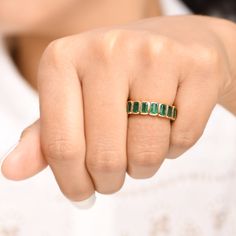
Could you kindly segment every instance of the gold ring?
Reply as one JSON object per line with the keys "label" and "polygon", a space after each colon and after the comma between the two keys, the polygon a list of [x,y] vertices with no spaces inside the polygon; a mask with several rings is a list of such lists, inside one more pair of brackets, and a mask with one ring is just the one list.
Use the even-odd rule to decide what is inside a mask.
{"label": "gold ring", "polygon": [[176,120],[177,116],[177,108],[174,106],[169,105],[161,103],[156,102],[140,101],[133,101],[129,100],[128,102],[127,100],[127,113],[130,114],[139,114],[144,115],[157,116],[165,118],[167,118],[173,121]]}

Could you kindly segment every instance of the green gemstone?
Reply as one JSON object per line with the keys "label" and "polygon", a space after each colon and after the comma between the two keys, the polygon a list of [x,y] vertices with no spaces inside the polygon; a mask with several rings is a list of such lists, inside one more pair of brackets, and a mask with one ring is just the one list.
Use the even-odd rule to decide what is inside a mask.
{"label": "green gemstone", "polygon": [[150,115],[157,115],[158,113],[158,103],[151,103],[150,108]]}
{"label": "green gemstone", "polygon": [[127,112],[130,113],[131,113],[132,107],[132,102],[129,101],[127,105]]}
{"label": "green gemstone", "polygon": [[167,112],[167,116],[170,118],[172,118],[172,114],[173,108],[172,106],[168,106]]}
{"label": "green gemstone", "polygon": [[140,106],[139,102],[134,102],[133,105],[133,113],[139,113],[139,106]]}
{"label": "green gemstone", "polygon": [[164,104],[160,104],[160,109],[159,114],[162,116],[166,116],[166,112],[167,108],[166,110],[167,106]]}
{"label": "green gemstone", "polygon": [[175,107],[174,110],[173,118],[176,119],[177,115],[177,109]]}
{"label": "green gemstone", "polygon": [[149,104],[148,102],[142,102],[141,109],[141,113],[144,114],[148,114]]}

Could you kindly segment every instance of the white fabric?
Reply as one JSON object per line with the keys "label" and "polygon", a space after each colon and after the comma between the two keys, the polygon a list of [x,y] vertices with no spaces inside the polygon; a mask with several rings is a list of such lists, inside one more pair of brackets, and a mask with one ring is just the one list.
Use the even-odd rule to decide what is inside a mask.
{"label": "white fabric", "polygon": [[[92,236],[232,236],[236,235],[236,121],[235,117],[218,104],[214,109],[202,137],[195,146],[190,149],[177,160],[167,160],[156,175],[152,178],[147,180],[134,180],[128,176],[124,186],[118,193],[108,196],[97,194],[97,203],[91,210],[76,210],[61,194],[49,168],[32,178],[21,182],[15,182],[7,180],[0,176],[0,236]],[[17,140],[22,130],[39,117],[38,100],[37,95],[22,78],[14,65],[1,40],[0,50],[0,157],[4,155],[7,151]],[[176,0],[163,0],[163,7],[167,14],[184,14],[190,12]]]}
{"label": "white fabric", "polygon": [[184,3],[178,0],[161,0],[160,3],[161,3],[161,7],[165,15],[182,15],[191,13],[191,11],[186,7]]}

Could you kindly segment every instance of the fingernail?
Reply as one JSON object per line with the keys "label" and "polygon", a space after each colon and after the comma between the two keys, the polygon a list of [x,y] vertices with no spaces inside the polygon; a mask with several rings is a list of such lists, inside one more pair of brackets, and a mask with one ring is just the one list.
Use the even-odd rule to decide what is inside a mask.
{"label": "fingernail", "polygon": [[79,209],[88,209],[90,208],[95,204],[96,198],[95,194],[94,194],[89,197],[89,198],[82,201],[70,201],[73,205],[74,206]]}
{"label": "fingernail", "polygon": [[19,143],[19,141],[16,143],[8,149],[8,151],[0,158],[0,162],[1,164],[3,160],[16,148]]}

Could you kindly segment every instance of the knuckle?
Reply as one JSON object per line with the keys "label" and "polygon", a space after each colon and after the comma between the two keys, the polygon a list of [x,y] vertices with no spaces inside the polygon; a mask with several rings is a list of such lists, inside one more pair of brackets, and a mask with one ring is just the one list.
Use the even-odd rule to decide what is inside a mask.
{"label": "knuckle", "polygon": [[162,158],[163,160],[162,155],[161,155],[156,152],[147,150],[143,150],[143,151],[133,153],[129,155],[129,161],[132,165],[136,166],[145,167],[155,167],[159,165],[160,165]]}
{"label": "knuckle", "polygon": [[65,53],[65,48],[69,47],[68,46],[67,40],[64,38],[60,39],[58,39],[53,41],[48,45],[43,54],[42,58],[42,62],[48,63],[56,65],[61,62],[61,60],[65,57],[67,53]]}
{"label": "knuckle", "polygon": [[199,135],[197,135],[191,132],[179,132],[179,134],[178,135],[174,135],[171,139],[171,146],[172,146],[179,149],[184,150],[188,149],[194,145],[197,142]]}
{"label": "knuckle", "polygon": [[105,59],[109,60],[117,56],[119,57],[121,54],[121,52],[132,52],[128,54],[133,58],[136,58],[140,53],[142,57],[143,55],[143,51],[146,49],[147,45],[147,39],[150,33],[143,31],[137,32],[125,29],[114,29],[107,31],[104,35],[103,47],[104,51]]}
{"label": "knuckle", "polygon": [[55,40],[50,43],[44,51],[39,63],[38,70],[38,76],[37,76],[39,87],[39,91],[41,86],[41,85],[50,83],[50,81],[55,81],[56,78],[54,76],[50,76],[51,80],[48,80],[48,75],[55,71],[59,72],[60,71],[67,71],[64,69],[73,68],[73,64],[72,61],[73,57],[71,52],[70,52],[72,47],[67,46],[71,44],[67,38],[63,38],[61,39]]}
{"label": "knuckle", "polygon": [[[59,71],[71,69],[75,69],[75,66],[78,70],[83,68],[87,61],[90,62],[94,55],[94,53],[96,57],[96,50],[93,49],[97,47],[97,42],[96,37],[92,37],[92,33],[82,33],[79,35],[68,36],[53,41],[48,45],[43,54],[40,60],[39,67],[39,79],[44,81],[44,72],[51,68]],[[80,59],[83,58],[83,60]]]}
{"label": "knuckle", "polygon": [[104,34],[104,42],[109,45],[112,46],[114,42],[118,41],[120,38],[126,34],[126,31],[122,29],[113,29],[106,31]]}
{"label": "knuckle", "polygon": [[123,159],[124,154],[119,151],[113,150],[102,150],[98,151],[95,151],[88,156],[88,158],[86,158],[87,164],[86,162],[88,169],[89,169],[93,172],[104,172],[102,173],[109,172],[119,172],[124,170],[125,169],[125,165],[124,158]]}
{"label": "knuckle", "polygon": [[57,161],[68,161],[79,158],[78,157],[79,153],[82,153],[82,149],[79,150],[79,149],[78,145],[72,143],[64,139],[56,139],[47,144],[46,145],[44,149],[44,153],[47,159]]}
{"label": "knuckle", "polygon": [[60,71],[61,69],[66,67],[70,61],[69,54],[71,53],[66,53],[67,50],[64,49],[68,48],[68,46],[66,47],[65,39],[57,39],[59,40],[52,41],[47,47],[43,53],[39,63],[38,76],[38,81],[39,85],[43,84],[44,82],[48,83],[48,79],[47,81],[48,76],[47,75],[49,71],[54,70]]}
{"label": "knuckle", "polygon": [[210,46],[195,45],[191,47],[191,49],[194,61],[197,65],[201,65],[199,66],[206,68],[204,67],[210,68],[214,67],[218,68],[218,66],[220,63],[220,57],[221,59],[219,51],[215,48],[216,47]]}
{"label": "knuckle", "polygon": [[176,46],[177,48],[177,43],[170,39],[166,37],[162,36],[150,36],[148,42],[148,47],[151,58],[153,58],[156,62],[156,58],[158,58],[161,56],[167,56],[171,53],[172,54],[175,50]]}
{"label": "knuckle", "polygon": [[100,45],[102,49],[102,57],[105,61],[110,62],[111,60],[111,58],[113,58],[117,50],[117,49],[121,48],[122,37],[123,39],[125,35],[125,31],[121,29],[113,29],[106,31],[103,35],[103,39],[101,45]]}
{"label": "knuckle", "polygon": [[[130,147],[129,145],[128,152],[128,158],[130,163],[137,166],[144,166],[149,167],[156,166],[160,165],[161,161],[163,160],[165,155],[168,150],[169,144],[169,132],[168,130],[164,130],[161,132],[153,132],[153,128],[148,126],[145,130],[140,130],[140,134],[134,133],[129,133],[129,138],[128,136]],[[144,135],[142,134],[147,133]]]}
{"label": "knuckle", "polygon": [[131,35],[129,30],[121,29],[117,28],[119,29],[113,29],[106,31],[103,38],[106,45],[108,45],[109,48],[114,48],[117,42],[124,42],[129,39]]}

